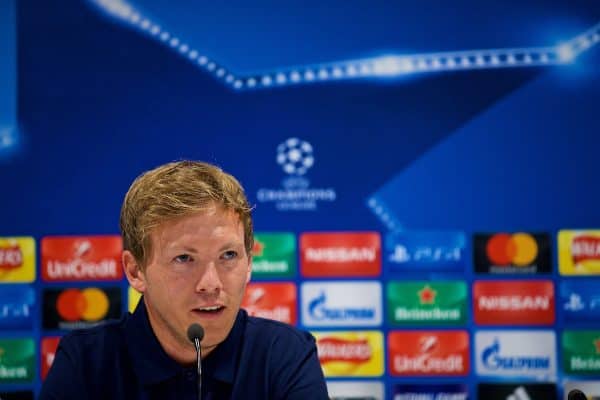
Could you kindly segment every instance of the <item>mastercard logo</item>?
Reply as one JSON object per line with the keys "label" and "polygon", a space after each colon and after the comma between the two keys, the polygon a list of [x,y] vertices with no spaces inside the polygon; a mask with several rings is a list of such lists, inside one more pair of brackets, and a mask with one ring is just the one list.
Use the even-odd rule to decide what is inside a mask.
{"label": "mastercard logo", "polygon": [[72,322],[81,320],[88,321],[97,321],[103,318],[107,315],[109,308],[109,299],[105,292],[97,288],[78,289],[74,288],[68,289],[60,293],[56,301],[56,308],[58,313],[63,320]]}
{"label": "mastercard logo", "polygon": [[532,235],[525,233],[516,233],[514,234],[500,233],[492,236],[489,240],[486,247],[486,253],[489,260],[496,265],[504,265],[527,266],[532,264],[538,255],[538,244]]}

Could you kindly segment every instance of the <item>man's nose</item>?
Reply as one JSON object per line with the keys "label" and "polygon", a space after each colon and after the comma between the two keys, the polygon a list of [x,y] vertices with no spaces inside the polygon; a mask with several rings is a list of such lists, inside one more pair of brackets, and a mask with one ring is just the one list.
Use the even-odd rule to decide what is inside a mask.
{"label": "man's nose", "polygon": [[202,293],[211,293],[220,291],[222,288],[222,283],[220,277],[218,273],[217,267],[214,262],[209,262],[202,270],[201,274],[196,286],[196,291]]}

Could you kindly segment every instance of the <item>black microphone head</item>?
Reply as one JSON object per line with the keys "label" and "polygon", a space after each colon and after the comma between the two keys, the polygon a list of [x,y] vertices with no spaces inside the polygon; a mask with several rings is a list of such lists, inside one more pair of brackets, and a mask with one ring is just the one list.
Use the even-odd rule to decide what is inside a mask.
{"label": "black microphone head", "polygon": [[203,338],[205,333],[203,327],[197,323],[193,323],[188,327],[187,331],[187,335],[189,339],[192,343],[194,343],[196,338],[201,342]]}
{"label": "black microphone head", "polygon": [[568,394],[568,400],[587,400],[587,396],[580,390],[576,389],[572,389]]}

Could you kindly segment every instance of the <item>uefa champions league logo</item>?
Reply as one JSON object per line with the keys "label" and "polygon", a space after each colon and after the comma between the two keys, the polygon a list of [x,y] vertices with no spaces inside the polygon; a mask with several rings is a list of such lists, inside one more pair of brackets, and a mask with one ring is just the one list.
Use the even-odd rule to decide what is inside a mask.
{"label": "uefa champions league logo", "polygon": [[306,176],[308,170],[312,168],[315,163],[315,159],[313,146],[307,141],[295,137],[291,137],[276,146],[276,162],[286,175],[281,183],[282,187],[273,189],[269,188],[260,188],[257,193],[257,201],[263,203],[273,203],[279,211],[314,211],[321,202],[334,202],[337,196],[334,188],[313,188]]}
{"label": "uefa champions league logo", "polygon": [[311,144],[297,138],[289,138],[277,147],[277,162],[287,174],[300,176],[303,175],[313,166],[314,162],[313,149]]}

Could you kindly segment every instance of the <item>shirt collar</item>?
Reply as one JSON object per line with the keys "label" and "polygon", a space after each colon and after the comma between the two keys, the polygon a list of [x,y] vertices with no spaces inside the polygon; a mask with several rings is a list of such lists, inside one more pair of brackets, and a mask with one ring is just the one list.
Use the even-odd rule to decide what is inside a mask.
{"label": "shirt collar", "polygon": [[[128,349],[135,372],[143,385],[149,385],[161,382],[171,378],[181,372],[184,368],[167,355],[154,333],[149,321],[143,297],[142,297],[132,315],[127,320],[124,326]],[[245,310],[239,309],[233,326],[226,339],[221,343],[202,361],[203,367],[203,372],[217,380],[228,383],[234,383],[241,347],[247,319],[247,314]]]}
{"label": "shirt collar", "polygon": [[142,297],[132,315],[127,320],[124,326],[126,341],[128,346],[128,350],[136,374],[143,385],[151,385],[171,378],[181,371],[182,367],[174,360],[167,355],[154,333],[149,321],[143,297]]}
{"label": "shirt collar", "polygon": [[202,361],[203,365],[203,374],[205,370],[209,376],[210,374],[213,379],[232,384],[234,381],[239,362],[244,334],[247,318],[246,310],[240,309],[237,314],[236,319],[232,328],[226,339],[222,342]]}

